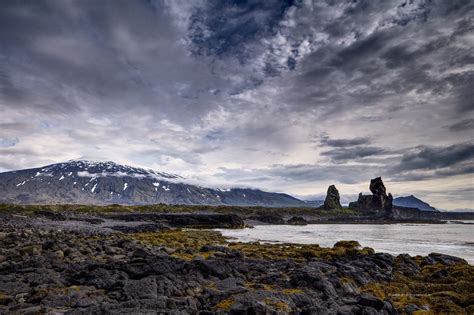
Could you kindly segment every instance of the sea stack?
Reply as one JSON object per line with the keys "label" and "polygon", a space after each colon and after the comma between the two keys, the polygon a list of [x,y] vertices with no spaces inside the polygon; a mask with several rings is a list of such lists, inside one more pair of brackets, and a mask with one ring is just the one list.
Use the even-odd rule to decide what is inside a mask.
{"label": "sea stack", "polygon": [[361,192],[357,201],[349,203],[349,208],[365,213],[370,214],[374,214],[382,216],[390,216],[392,211],[392,206],[393,198],[391,194],[386,194],[386,189],[384,185],[381,177],[376,177],[378,178],[371,179],[370,183],[369,188],[373,195],[363,195]]}
{"label": "sea stack", "polygon": [[323,208],[329,210],[342,208],[341,204],[340,203],[340,197],[339,192],[335,186],[336,185],[332,185],[328,187],[327,194],[324,203]]}

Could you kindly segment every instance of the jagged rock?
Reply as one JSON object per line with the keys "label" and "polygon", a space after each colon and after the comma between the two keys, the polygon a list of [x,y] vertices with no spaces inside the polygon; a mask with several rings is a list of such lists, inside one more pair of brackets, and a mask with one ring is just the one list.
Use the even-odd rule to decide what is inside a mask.
{"label": "jagged rock", "polygon": [[341,204],[340,203],[340,197],[339,192],[335,186],[336,185],[332,185],[328,187],[326,198],[324,202],[323,208],[326,209],[338,209],[342,208]]}
{"label": "jagged rock", "polygon": [[377,206],[384,210],[389,210],[392,208],[393,198],[391,194],[390,193],[387,195],[385,186],[384,185],[381,177],[378,177],[371,180],[369,188],[373,194],[375,200],[376,199]]}
{"label": "jagged rock", "polygon": [[369,188],[373,195],[364,195],[360,193],[357,201],[349,203],[349,208],[353,209],[358,210],[364,213],[373,213],[388,217],[391,216],[393,199],[392,195],[389,193],[387,196],[386,189],[380,176],[371,180]]}

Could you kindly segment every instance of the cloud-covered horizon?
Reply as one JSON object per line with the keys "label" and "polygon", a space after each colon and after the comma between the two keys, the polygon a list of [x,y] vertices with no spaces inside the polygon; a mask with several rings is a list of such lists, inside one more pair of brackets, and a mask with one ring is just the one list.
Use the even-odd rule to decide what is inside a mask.
{"label": "cloud-covered horizon", "polygon": [[247,186],[305,196],[323,194],[329,184],[336,184],[345,195],[368,191],[368,181],[375,176],[383,176],[389,190],[398,195],[414,194],[440,208],[474,208],[474,98],[472,84],[474,80],[474,5],[472,1],[404,0],[378,2],[368,1],[189,1],[168,0],[143,1],[3,1],[0,16],[0,171],[39,166],[81,157],[108,160],[174,173],[213,184]]}

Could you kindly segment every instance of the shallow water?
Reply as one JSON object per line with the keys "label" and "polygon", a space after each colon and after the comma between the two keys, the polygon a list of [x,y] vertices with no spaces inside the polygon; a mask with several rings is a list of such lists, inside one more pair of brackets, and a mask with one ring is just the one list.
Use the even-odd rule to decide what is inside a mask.
{"label": "shallow water", "polygon": [[465,258],[470,264],[474,264],[474,224],[389,224],[385,225],[375,224],[315,224],[303,226],[279,225],[259,225],[254,228],[248,228],[236,230],[218,229],[225,236],[233,237],[240,241],[247,242],[259,241],[264,242],[282,242],[308,244],[318,244],[323,247],[332,247],[338,240],[357,240],[361,245],[373,248],[377,251],[393,254],[407,253],[411,255],[425,255],[434,252]]}

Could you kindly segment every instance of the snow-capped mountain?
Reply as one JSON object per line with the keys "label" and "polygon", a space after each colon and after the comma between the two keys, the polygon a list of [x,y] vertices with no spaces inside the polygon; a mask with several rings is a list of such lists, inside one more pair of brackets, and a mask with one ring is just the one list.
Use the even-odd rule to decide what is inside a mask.
{"label": "snow-capped mountain", "polygon": [[181,176],[147,169],[122,165],[109,161],[105,162],[85,160],[72,160],[67,162],[49,165],[44,167],[0,173],[0,203],[44,204],[59,203],[86,204],[153,204],[157,203],[176,204],[242,205],[281,206],[306,206],[304,202],[288,195],[244,188],[236,188],[223,190],[219,189],[206,188],[186,183],[186,179]]}

